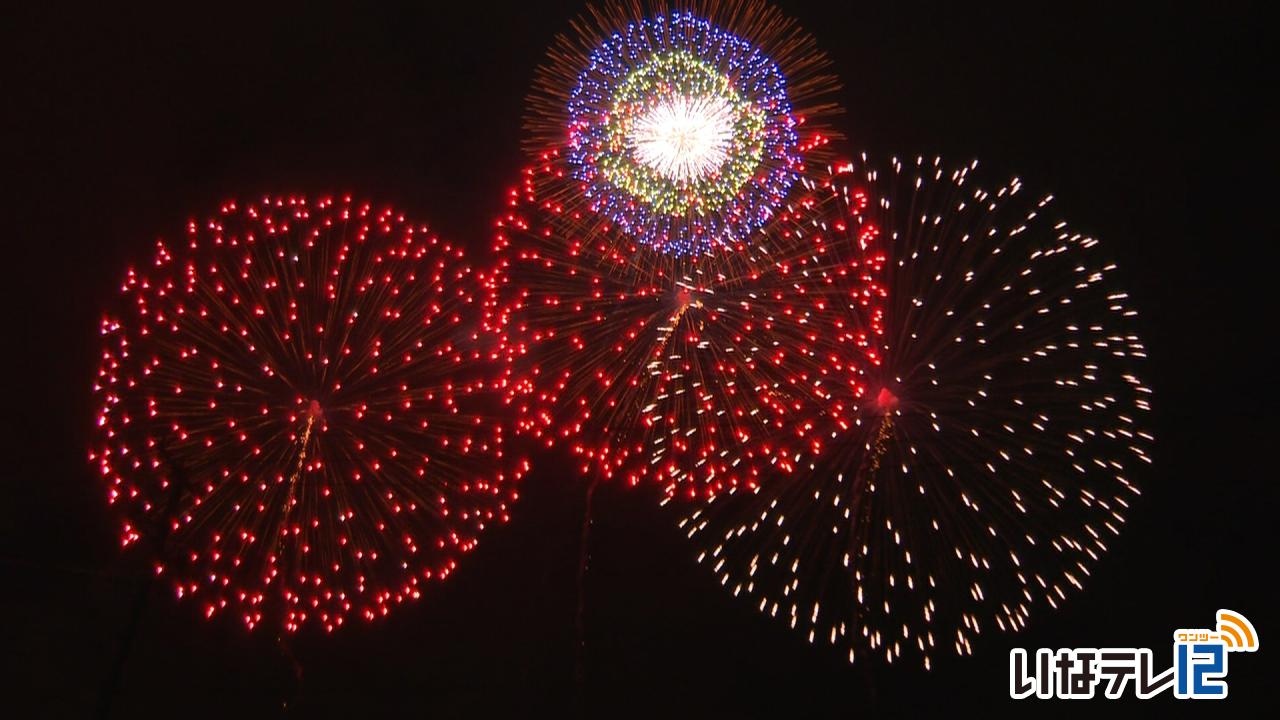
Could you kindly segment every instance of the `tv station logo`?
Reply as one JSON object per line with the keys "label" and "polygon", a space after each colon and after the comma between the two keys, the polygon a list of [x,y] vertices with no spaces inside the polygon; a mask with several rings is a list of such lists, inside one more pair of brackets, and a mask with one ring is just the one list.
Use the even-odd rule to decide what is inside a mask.
{"label": "tv station logo", "polygon": [[1010,696],[1015,699],[1029,698],[1090,699],[1098,695],[1115,700],[1130,692],[1139,699],[1150,699],[1172,688],[1175,697],[1181,699],[1226,699],[1228,692],[1227,678],[1229,657],[1235,653],[1250,653],[1258,651],[1259,639],[1255,628],[1242,614],[1221,608],[1216,614],[1217,624],[1215,629],[1179,629],[1173,633],[1173,666],[1157,673],[1150,650],[1146,648],[1111,648],[1037,649],[1033,660],[1024,648],[1010,651]]}

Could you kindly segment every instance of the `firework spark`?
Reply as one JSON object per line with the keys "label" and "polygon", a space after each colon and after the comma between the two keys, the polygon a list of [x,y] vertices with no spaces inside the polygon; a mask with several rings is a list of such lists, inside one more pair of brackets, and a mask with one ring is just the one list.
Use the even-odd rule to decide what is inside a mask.
{"label": "firework spark", "polygon": [[986,630],[1016,631],[1026,626],[1036,605],[1055,607],[1080,586],[1123,525],[1153,438],[1145,428],[1150,392],[1134,372],[1146,356],[1128,294],[1116,288],[1113,265],[1101,257],[1097,241],[1056,220],[1050,197],[1032,197],[1017,179],[988,191],[973,181],[975,164],[950,170],[939,161],[893,162],[880,169],[863,159],[846,167],[846,184],[865,189],[872,199],[863,219],[880,227],[890,260],[882,280],[888,292],[880,364],[866,366],[861,389],[829,386],[833,398],[817,432],[831,432],[824,453],[789,481],[726,494],[683,517],[681,524],[724,586],[818,642],[892,661],[906,652],[917,652],[927,668],[940,647],[967,656],[977,635]]}
{"label": "firework spark", "polygon": [[268,621],[291,631],[309,621],[332,631],[351,614],[371,620],[421,593],[426,582],[447,577],[487,525],[505,520],[526,464],[507,455],[500,421],[502,365],[476,327],[495,309],[492,278],[469,268],[459,249],[395,213],[345,199],[312,201],[290,197],[227,204],[207,223],[190,222],[185,243],[175,247],[159,242],[152,266],[128,271],[119,311],[102,320],[103,353],[95,389],[98,428],[90,458],[102,475],[112,507],[122,519],[122,543],[128,547],[147,535],[166,538],[154,570],[170,579],[178,596],[197,596],[205,613],[234,612],[251,628]]}

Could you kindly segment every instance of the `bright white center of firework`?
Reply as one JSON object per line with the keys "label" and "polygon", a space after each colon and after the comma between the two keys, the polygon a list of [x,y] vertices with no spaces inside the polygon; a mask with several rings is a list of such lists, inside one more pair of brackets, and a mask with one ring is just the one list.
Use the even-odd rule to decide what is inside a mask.
{"label": "bright white center of firework", "polygon": [[731,105],[722,98],[675,96],[655,105],[644,115],[635,120],[628,141],[636,159],[669,180],[688,181],[705,177],[719,169],[727,158],[733,133],[735,113]]}

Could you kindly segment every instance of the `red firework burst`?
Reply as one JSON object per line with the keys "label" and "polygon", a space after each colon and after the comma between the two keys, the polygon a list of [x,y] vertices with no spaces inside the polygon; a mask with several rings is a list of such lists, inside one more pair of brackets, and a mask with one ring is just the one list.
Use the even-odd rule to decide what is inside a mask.
{"label": "red firework burst", "polygon": [[[875,278],[885,259],[875,247],[875,229],[857,219],[866,198],[842,195],[829,184],[811,186],[796,203],[784,207],[767,229],[731,247],[717,248],[695,256],[671,256],[637,241],[626,245],[604,220],[563,208],[556,200],[558,165],[553,159],[525,172],[523,184],[511,193],[509,213],[501,220],[497,244],[510,351],[518,379],[521,428],[549,442],[562,438],[583,460],[582,467],[635,484],[650,478],[672,494],[712,496],[727,487],[755,485],[764,466],[790,469],[799,455],[818,450],[822,435],[811,425],[834,382],[859,387],[862,366],[875,360],[874,337],[882,292]],[[852,359],[834,366],[829,357]]]}
{"label": "red firework burst", "polygon": [[503,425],[495,420],[501,408],[501,363],[478,330],[495,302],[492,278],[467,266],[461,250],[396,213],[346,198],[314,201],[290,197],[227,205],[206,224],[189,223],[186,242],[174,248],[159,241],[152,266],[127,272],[120,309],[102,320],[103,354],[94,392],[98,408],[96,437],[90,456],[105,482],[110,504],[122,518],[122,543],[127,546],[148,536],[160,547],[154,570],[169,577],[178,596],[198,596],[207,615],[233,610],[250,627],[277,620],[290,632],[309,620],[331,631],[353,613],[371,621],[402,601],[418,597],[426,581],[445,578],[487,525],[505,519],[527,464],[505,452]]}

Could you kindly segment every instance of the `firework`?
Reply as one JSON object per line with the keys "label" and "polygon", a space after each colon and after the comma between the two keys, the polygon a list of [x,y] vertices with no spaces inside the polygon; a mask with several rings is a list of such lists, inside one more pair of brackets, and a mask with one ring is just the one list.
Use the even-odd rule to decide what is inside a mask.
{"label": "firework", "polygon": [[541,161],[560,150],[566,172],[556,201],[605,217],[630,240],[673,255],[695,254],[717,244],[737,245],[771,220],[800,178],[816,168],[829,138],[820,121],[835,110],[829,99],[836,85],[811,37],[775,9],[757,1],[703,2],[676,9],[660,1],[646,4],[610,2],[574,24],[574,35],[559,37],[538,72],[527,122],[533,155]]}
{"label": "firework", "polygon": [[832,399],[821,425],[832,429],[824,454],[786,481],[722,495],[680,522],[724,587],[818,642],[836,645],[852,659],[864,651],[890,661],[917,652],[927,668],[939,648],[967,655],[981,631],[1020,631],[1038,605],[1054,607],[1082,584],[1123,525],[1130,503],[1139,493],[1134,477],[1147,462],[1152,436],[1144,429],[1150,392],[1134,373],[1146,355],[1135,330],[1136,314],[1093,238],[1075,232],[1056,219],[1050,197],[1032,197],[1017,179],[990,191],[976,185],[972,166],[948,169],[940,161],[892,162],[879,170],[864,159],[845,167],[847,184],[865,189],[873,200],[861,219],[878,226],[890,260],[882,280],[888,291],[879,364],[865,365],[861,388],[830,387]]}
{"label": "firework", "polygon": [[[787,471],[798,456],[816,450],[809,420],[827,400],[830,382],[853,387],[859,380],[856,371],[875,346],[860,318],[873,312],[880,295],[874,276],[884,258],[873,246],[874,235],[846,222],[839,209],[851,207],[827,185],[813,185],[796,204],[782,207],[775,223],[736,245],[694,256],[672,257],[640,243],[624,249],[610,244],[608,229],[591,225],[592,216],[563,223],[567,210],[553,201],[556,168],[551,164],[529,169],[500,225],[498,243],[509,346],[516,370],[521,429],[550,441],[563,440],[583,459],[583,469],[636,484],[649,478],[673,494],[709,496],[734,485],[754,486],[765,466]],[[834,368],[818,350],[836,348],[847,361],[844,371]]]}
{"label": "firework", "polygon": [[500,373],[489,340],[471,327],[493,309],[493,282],[467,265],[460,250],[394,212],[343,199],[266,198],[243,205],[230,202],[207,224],[189,223],[186,241],[175,248],[159,242],[152,266],[128,271],[119,311],[102,320],[103,354],[96,384],[97,431],[90,457],[104,480],[111,505],[122,521],[122,544],[163,539],[154,571],[169,580],[179,597],[195,596],[206,614],[233,612],[251,628],[268,621],[291,631],[309,621],[332,631],[351,615],[373,619],[420,593],[427,582],[447,577],[487,525],[506,520],[516,482],[527,468],[504,451]]}

